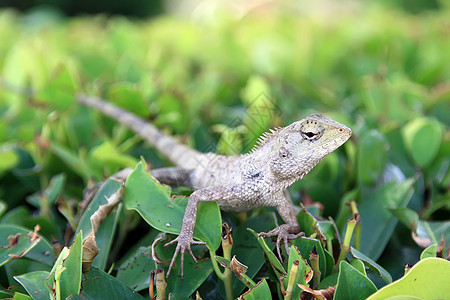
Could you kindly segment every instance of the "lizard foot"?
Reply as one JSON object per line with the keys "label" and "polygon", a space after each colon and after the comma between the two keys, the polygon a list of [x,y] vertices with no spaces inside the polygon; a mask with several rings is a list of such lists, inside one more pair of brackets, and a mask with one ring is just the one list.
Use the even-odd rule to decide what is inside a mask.
{"label": "lizard foot", "polygon": [[302,232],[300,232],[296,234],[289,233],[289,227],[292,227],[288,224],[283,224],[270,231],[266,233],[262,232],[258,234],[258,237],[262,236],[265,237],[270,237],[277,236],[277,240],[276,245],[278,255],[281,262],[283,261],[281,254],[280,247],[281,243],[283,243],[284,244],[287,255],[289,255],[289,253],[288,240],[297,238],[306,235]]}
{"label": "lizard foot", "polygon": [[177,243],[177,245],[172,259],[167,272],[166,278],[168,278],[171,270],[178,254],[180,253],[181,257],[180,256],[181,264],[181,278],[183,279],[184,252],[186,252],[190,254],[193,259],[195,263],[197,263],[197,259],[196,258],[193,254],[191,249],[191,245],[206,245],[206,243],[197,241],[195,241],[190,237],[182,235],[179,235],[177,238],[172,241],[165,244],[164,247],[166,248],[171,245],[175,243]]}

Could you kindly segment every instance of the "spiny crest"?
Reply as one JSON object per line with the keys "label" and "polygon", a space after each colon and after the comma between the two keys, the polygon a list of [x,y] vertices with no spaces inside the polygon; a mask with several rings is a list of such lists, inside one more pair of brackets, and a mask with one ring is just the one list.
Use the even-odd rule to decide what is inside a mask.
{"label": "spiny crest", "polygon": [[247,153],[249,154],[253,153],[258,149],[259,149],[265,145],[274,138],[278,136],[279,132],[284,128],[282,127],[278,127],[271,129],[267,132],[263,133],[258,139],[256,143],[252,149]]}

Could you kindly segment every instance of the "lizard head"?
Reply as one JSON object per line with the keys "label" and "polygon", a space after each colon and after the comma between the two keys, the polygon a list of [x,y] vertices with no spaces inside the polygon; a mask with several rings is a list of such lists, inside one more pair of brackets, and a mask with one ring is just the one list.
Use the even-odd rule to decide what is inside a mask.
{"label": "lizard head", "polygon": [[304,176],[324,157],[335,150],[348,140],[352,133],[351,129],[321,114],[314,114],[305,118],[279,130],[277,133],[277,138],[273,140],[271,155],[271,169],[274,175],[278,177],[295,181]]}

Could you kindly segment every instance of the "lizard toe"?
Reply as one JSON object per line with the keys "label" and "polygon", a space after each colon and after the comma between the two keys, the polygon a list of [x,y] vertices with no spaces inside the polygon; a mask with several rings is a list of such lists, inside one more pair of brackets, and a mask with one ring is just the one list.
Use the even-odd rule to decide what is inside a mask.
{"label": "lizard toe", "polygon": [[177,246],[171,261],[166,275],[166,278],[168,278],[173,266],[177,256],[180,251],[180,249],[178,245]]}

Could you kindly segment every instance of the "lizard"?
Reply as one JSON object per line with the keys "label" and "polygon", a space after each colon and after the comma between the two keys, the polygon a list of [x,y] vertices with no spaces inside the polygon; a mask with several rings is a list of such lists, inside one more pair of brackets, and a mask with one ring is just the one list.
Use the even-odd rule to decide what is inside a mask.
{"label": "lizard", "polygon": [[305,176],[323,158],[346,142],[351,136],[352,132],[350,128],[321,114],[312,114],[285,127],[273,129],[261,136],[258,142],[250,152],[235,156],[228,156],[211,153],[203,153],[177,141],[174,137],[164,134],[152,124],[141,118],[100,98],[84,96],[77,97],[79,103],[97,110],[129,128],[173,163],[175,167],[169,167],[151,170],[150,174],[161,183],[171,185],[181,185],[190,187],[194,190],[189,197],[182,223],[180,234],[173,240],[165,244],[166,248],[176,243],[176,248],[167,272],[167,278],[179,253],[181,264],[181,277],[183,277],[184,254],[188,253],[197,264],[197,260],[191,250],[191,245],[204,245],[204,242],[193,240],[193,234],[196,220],[198,203],[204,201],[217,201],[221,210],[234,212],[245,211],[258,207],[275,207],[280,216],[285,223],[268,232],[261,232],[258,236],[269,237],[277,237],[276,246],[280,257],[280,246],[283,242],[288,254],[288,240],[297,238],[302,235],[296,216],[297,209],[286,192],[286,188]]}

